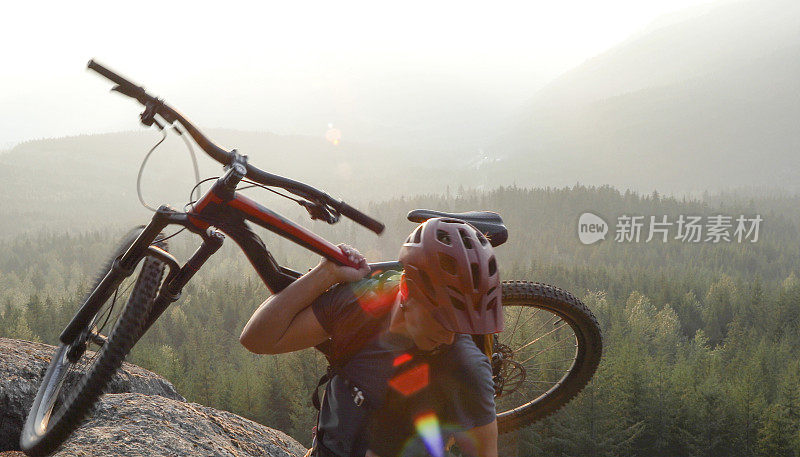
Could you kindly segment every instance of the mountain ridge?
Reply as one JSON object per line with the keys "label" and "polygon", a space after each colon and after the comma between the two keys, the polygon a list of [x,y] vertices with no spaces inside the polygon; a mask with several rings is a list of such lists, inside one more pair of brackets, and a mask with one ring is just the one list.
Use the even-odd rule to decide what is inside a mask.
{"label": "mountain ridge", "polygon": [[[515,170],[498,168],[495,180],[516,176],[519,184],[565,185],[576,181],[593,184],[610,184],[644,191],[687,192],[733,188],[743,185],[778,184],[796,192],[800,168],[795,152],[800,143],[800,135],[793,124],[800,116],[800,36],[795,25],[800,19],[800,6],[783,0],[773,0],[761,11],[757,2],[728,2],[701,16],[655,30],[608,50],[559,78],[533,97],[517,125],[498,138],[487,150],[507,152],[513,164],[525,163]],[[764,35],[748,41],[760,31]],[[784,15],[776,14],[785,6]]]}

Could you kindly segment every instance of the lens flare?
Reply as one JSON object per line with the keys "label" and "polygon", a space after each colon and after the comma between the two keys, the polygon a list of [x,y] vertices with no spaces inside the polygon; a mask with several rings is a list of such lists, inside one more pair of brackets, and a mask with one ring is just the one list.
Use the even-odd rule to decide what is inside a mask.
{"label": "lens flare", "polygon": [[356,300],[364,312],[373,317],[381,317],[390,311],[395,298],[390,294],[383,294],[369,291],[363,294]]}
{"label": "lens flare", "polygon": [[419,436],[422,440],[429,454],[433,457],[444,457],[444,442],[438,418],[434,412],[430,411],[421,414],[415,417],[414,422],[415,428]]}
{"label": "lens flare", "polygon": [[396,275],[388,273],[382,273],[372,276],[372,281],[363,281],[352,286],[359,305],[363,311],[372,317],[382,317],[391,310],[397,295],[397,283],[393,279]]}
{"label": "lens flare", "polygon": [[338,128],[334,128],[332,124],[328,124],[328,129],[325,134],[325,139],[337,147],[341,139],[341,132]]}
{"label": "lens flare", "polygon": [[429,385],[429,365],[426,363],[422,363],[402,372],[390,379],[388,383],[394,390],[407,397],[414,394]]}
{"label": "lens flare", "polygon": [[410,361],[413,357],[411,354],[405,353],[396,357],[393,362],[393,366],[396,367],[405,364],[405,363]]}

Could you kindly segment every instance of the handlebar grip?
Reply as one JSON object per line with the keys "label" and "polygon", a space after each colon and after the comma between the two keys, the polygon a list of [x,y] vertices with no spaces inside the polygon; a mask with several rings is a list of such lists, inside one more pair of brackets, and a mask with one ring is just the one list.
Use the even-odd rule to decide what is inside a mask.
{"label": "handlebar grip", "polygon": [[[213,158],[224,165],[230,164],[233,158],[233,154],[216,145],[207,138],[192,124],[178,112],[166,105],[162,101],[147,94],[144,88],[135,84],[91,59],[88,63],[87,67],[118,85],[113,90],[136,99],[141,103],[149,107],[151,102],[156,102],[156,113],[166,120],[171,123],[177,121],[184,127],[201,148]],[[318,196],[321,200],[334,207],[339,213],[372,231],[378,234],[382,233],[385,227],[382,223],[368,216],[342,201],[338,202],[327,195],[305,184],[262,171],[248,164],[246,176],[266,186],[279,186],[291,191],[297,195],[308,197]]]}
{"label": "handlebar grip", "polygon": [[93,60],[90,60],[87,65],[89,69],[93,70],[103,76],[115,83],[121,86],[125,86],[134,85],[134,84],[124,78],[98,63]]}
{"label": "handlebar grip", "polygon": [[339,202],[337,210],[343,215],[349,218],[359,224],[378,234],[382,233],[385,227],[382,223],[370,217],[344,202]]}
{"label": "handlebar grip", "polygon": [[143,87],[137,85],[100,64],[96,62],[93,59],[88,62],[87,67],[113,82],[119,86],[114,89],[125,95],[135,98],[144,104],[148,97]]}

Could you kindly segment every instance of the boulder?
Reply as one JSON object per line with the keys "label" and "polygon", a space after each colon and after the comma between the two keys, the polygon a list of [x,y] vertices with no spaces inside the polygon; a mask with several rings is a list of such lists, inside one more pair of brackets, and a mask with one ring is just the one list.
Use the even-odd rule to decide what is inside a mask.
{"label": "boulder", "polygon": [[95,411],[89,420],[85,422],[55,455],[59,457],[74,456],[119,456],[123,457],[156,456],[229,456],[233,457],[258,456],[284,457],[303,456],[307,449],[286,434],[228,412],[217,410],[194,403],[181,402],[157,396],[150,397],[140,394],[105,394],[98,403]]}
{"label": "boulder", "polygon": [[[165,378],[131,364],[125,362],[95,406],[95,410],[54,456],[165,456],[188,455],[217,456],[269,456],[278,457],[301,456],[306,452],[305,448],[286,434],[233,414],[186,401]],[[0,337],[0,455],[6,455],[3,451],[16,451],[21,430],[42,378],[56,349],[48,345]]]}
{"label": "boulder", "polygon": [[[40,383],[57,347],[40,343],[4,338],[0,338],[0,451],[17,449],[19,432],[27,416],[28,411],[36,395]],[[109,385],[106,392],[136,392],[148,395],[156,395],[180,401],[186,400],[177,393],[173,385],[161,376],[131,364],[124,363]]]}

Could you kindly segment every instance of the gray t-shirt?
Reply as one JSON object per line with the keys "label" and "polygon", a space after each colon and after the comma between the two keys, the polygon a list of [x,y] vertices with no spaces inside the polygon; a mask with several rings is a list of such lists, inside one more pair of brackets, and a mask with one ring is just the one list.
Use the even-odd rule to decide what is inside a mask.
{"label": "gray t-shirt", "polygon": [[[349,360],[326,387],[318,428],[322,444],[341,457],[364,456],[368,447],[382,457],[426,455],[420,439],[421,421],[430,429],[432,416],[444,434],[488,424],[495,419],[494,391],[490,364],[468,335],[457,335],[453,344],[435,353],[423,353],[416,348],[411,340],[388,331],[389,312],[397,294],[396,277],[385,277],[380,280],[370,278],[354,283],[337,285],[322,295],[311,306],[321,325],[333,337],[324,349],[330,360]],[[366,401],[360,406],[355,405],[352,386],[363,392]]]}

